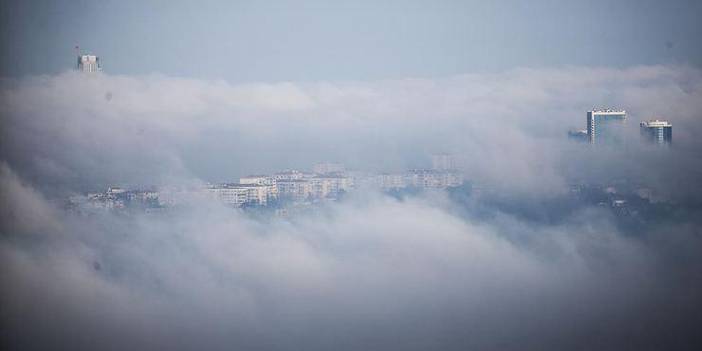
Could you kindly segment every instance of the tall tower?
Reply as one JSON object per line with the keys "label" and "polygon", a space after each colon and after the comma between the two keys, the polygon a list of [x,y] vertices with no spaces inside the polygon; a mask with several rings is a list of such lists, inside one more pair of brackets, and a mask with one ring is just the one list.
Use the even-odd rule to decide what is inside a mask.
{"label": "tall tower", "polygon": [[617,143],[622,141],[625,132],[624,127],[626,120],[626,111],[622,110],[615,110],[607,109],[605,110],[595,110],[587,112],[587,127],[588,141],[592,144],[598,144]]}
{"label": "tall tower", "polygon": [[98,56],[92,55],[83,55],[80,53],[80,49],[78,45],[75,46],[77,58],[77,70],[83,72],[97,72],[101,71],[100,61]]}
{"label": "tall tower", "polygon": [[641,136],[646,140],[652,143],[660,145],[668,145],[672,143],[672,124],[667,121],[659,120],[654,120],[644,121],[640,123],[640,128]]}

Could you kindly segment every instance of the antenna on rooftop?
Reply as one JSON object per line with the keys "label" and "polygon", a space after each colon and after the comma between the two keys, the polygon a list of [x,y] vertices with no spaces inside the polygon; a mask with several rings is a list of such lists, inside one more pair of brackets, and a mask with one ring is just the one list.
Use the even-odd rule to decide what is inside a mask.
{"label": "antenna on rooftop", "polygon": [[74,48],[75,50],[77,61],[77,68],[79,68],[80,64],[80,49],[78,44],[76,44]]}

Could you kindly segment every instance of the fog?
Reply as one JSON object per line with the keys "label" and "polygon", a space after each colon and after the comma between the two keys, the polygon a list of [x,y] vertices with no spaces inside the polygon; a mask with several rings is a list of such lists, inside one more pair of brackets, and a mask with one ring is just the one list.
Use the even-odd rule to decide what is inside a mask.
{"label": "fog", "polygon": [[[11,349],[403,349],[692,349],[702,341],[695,329],[702,316],[701,204],[700,113],[702,109],[702,70],[686,66],[640,66],[621,69],[572,67],[509,70],[502,73],[368,82],[293,82],[238,84],[161,76],[80,75],[74,72],[1,81],[0,179],[2,339]],[[240,176],[289,168],[308,169],[316,161],[339,161],[351,169],[387,172],[428,166],[432,152],[457,154],[467,183],[495,190],[502,195],[480,197],[440,190],[396,197],[374,190],[354,191],[343,200],[290,218],[261,218],[197,197],[165,215],[102,213],[86,216],[65,211],[60,204],[67,196],[117,185],[170,185],[235,180]],[[669,217],[638,227],[625,226],[609,209],[591,205],[562,206],[560,201],[574,182],[605,184],[621,178],[632,178],[668,195],[676,208]],[[596,148],[567,139],[568,129],[585,129],[585,111],[598,107],[626,108],[631,132],[625,146]],[[674,123],[674,144],[665,150],[638,143],[638,122],[656,116]]]}
{"label": "fog", "polygon": [[[225,180],[252,173],[267,172],[284,168],[308,168],[317,161],[341,160],[351,168],[387,171],[426,166],[430,153],[451,152],[462,158],[469,178],[520,190],[554,191],[562,185],[565,172],[572,163],[605,162],[599,155],[596,160],[564,137],[568,129],[585,129],[585,111],[598,107],[616,107],[628,109],[630,129],[636,134],[638,121],[660,116],[675,124],[675,157],[656,157],[653,162],[673,162],[659,170],[674,169],[689,168],[689,172],[700,171],[697,136],[702,129],[697,122],[702,103],[702,73],[694,67],[645,66],[619,70],[602,68],[518,69],[495,75],[467,75],[435,80],[413,79],[367,83],[340,82],[256,84],[232,85],[222,81],[204,81],[156,76],[131,77],[103,75],[87,78],[75,73],[2,81],[3,140],[3,156],[17,173],[42,187],[48,182],[69,183],[77,190],[87,185],[101,187],[108,183],[161,184],[171,177]],[[625,157],[615,157],[616,163],[635,158],[631,168],[646,160],[638,150],[633,150]],[[611,173],[607,167],[576,167],[576,172],[593,169]]]}

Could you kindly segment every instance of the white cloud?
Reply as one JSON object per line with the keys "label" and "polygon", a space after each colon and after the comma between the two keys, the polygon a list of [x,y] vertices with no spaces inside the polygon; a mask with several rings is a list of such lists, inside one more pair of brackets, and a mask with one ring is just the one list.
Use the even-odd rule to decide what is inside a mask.
{"label": "white cloud", "polygon": [[[106,215],[83,217],[66,214],[50,203],[54,195],[112,184],[235,179],[240,174],[290,167],[305,168],[317,160],[338,160],[356,167],[393,170],[422,165],[429,153],[447,151],[462,155],[468,180],[496,185],[531,206],[559,193],[573,178],[636,173],[644,179],[699,200],[699,113],[702,109],[702,73],[695,68],[654,66],[623,69],[590,68],[524,69],[495,74],[369,82],[242,84],[151,76],[135,77],[68,73],[3,82],[1,95],[0,168],[2,236],[1,240],[3,319],[13,343],[37,346],[52,342],[72,348],[94,348],[98,342],[120,348],[195,348],[330,349],[342,342],[350,348],[452,349],[491,348],[499,341],[504,348],[567,349],[581,346],[626,348],[691,336],[686,325],[699,311],[698,282],[688,278],[698,272],[696,224],[682,216],[680,226],[651,229],[651,236],[641,240],[622,236],[607,214],[597,209],[580,210],[556,224],[534,223],[489,207],[486,218],[459,217],[452,201],[437,193],[400,201],[378,194],[357,194],[340,204],[290,220],[258,221],[213,204],[203,204],[163,217]],[[656,114],[674,122],[675,148],[667,151],[632,149],[602,154],[564,140],[569,127],[584,127],[586,109],[599,106],[626,107],[633,122]],[[656,334],[660,324],[684,326]],[[641,337],[640,343],[621,335]]]}

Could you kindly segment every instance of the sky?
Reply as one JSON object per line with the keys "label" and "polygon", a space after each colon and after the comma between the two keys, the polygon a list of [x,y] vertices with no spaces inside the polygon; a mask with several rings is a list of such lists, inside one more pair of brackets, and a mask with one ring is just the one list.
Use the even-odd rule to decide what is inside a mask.
{"label": "sky", "polygon": [[0,8],[2,49],[0,76],[16,76],[58,73],[72,68],[75,63],[74,45],[79,45],[84,52],[100,55],[105,71],[114,74],[152,74],[243,82],[371,80],[414,77],[427,78],[469,73],[498,72],[517,67],[547,67],[568,65],[622,67],[635,65],[672,64],[702,65],[702,50],[698,44],[702,31],[699,20],[702,15],[702,4],[696,1],[360,1],[348,2],[302,1],[3,1]]}
{"label": "sky", "polygon": [[[698,328],[702,315],[702,137],[702,82],[701,5],[696,2],[601,1],[503,2],[317,2],[17,2],[1,2],[0,40],[0,344],[3,349],[140,350],[469,350],[696,350],[702,341]],[[433,153],[455,154],[466,185],[455,189],[391,194],[373,188],[352,190],[341,201],[325,203],[284,218],[239,211],[193,191],[163,213],[66,210],[67,200],[116,186],[129,188],[154,187],[164,194],[175,188],[202,189],[207,182],[233,182],[247,174],[269,174],[284,169],[309,170],[315,162],[341,162],[350,170],[396,173],[412,168],[429,168]],[[623,144],[592,146],[567,138],[568,130],[585,128],[587,110],[606,107],[627,109]],[[581,186],[625,192],[627,187],[656,195],[654,204],[633,195],[640,211],[623,218],[606,204],[575,200],[572,191]],[[673,124],[673,143],[663,148],[641,141],[638,122],[661,117]],[[91,74],[73,71],[75,45],[101,56],[104,72]]]}

